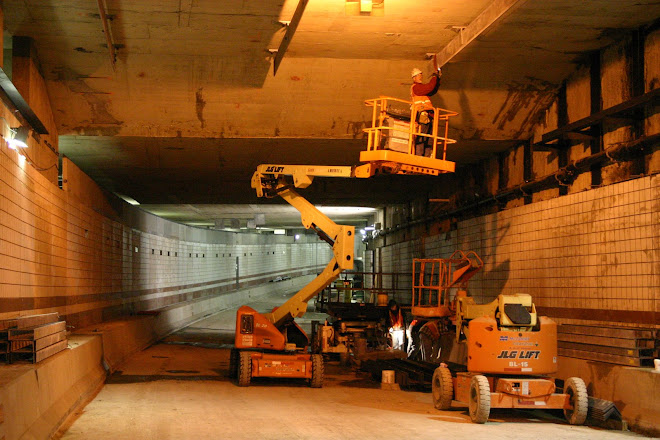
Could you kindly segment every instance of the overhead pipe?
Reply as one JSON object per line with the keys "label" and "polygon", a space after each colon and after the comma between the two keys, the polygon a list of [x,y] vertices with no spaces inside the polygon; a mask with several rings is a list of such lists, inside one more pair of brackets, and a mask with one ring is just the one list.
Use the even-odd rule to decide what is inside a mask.
{"label": "overhead pipe", "polygon": [[116,53],[114,45],[110,27],[108,23],[109,18],[106,12],[107,6],[106,8],[105,0],[98,0],[99,13],[102,23],[107,45],[108,46],[111,64],[113,71],[115,71],[116,57]]}
{"label": "overhead pipe", "polygon": [[660,133],[654,135],[641,137],[633,141],[629,141],[612,144],[607,148],[597,153],[577,160],[544,177],[501,191],[492,196],[464,205],[438,215],[417,219],[379,232],[378,236],[386,236],[415,226],[443,220],[453,217],[463,212],[494,203],[499,203],[514,198],[528,195],[541,190],[562,186],[569,185],[580,172],[590,168],[594,165],[627,161],[626,156],[632,153],[639,154],[648,146],[660,142]]}

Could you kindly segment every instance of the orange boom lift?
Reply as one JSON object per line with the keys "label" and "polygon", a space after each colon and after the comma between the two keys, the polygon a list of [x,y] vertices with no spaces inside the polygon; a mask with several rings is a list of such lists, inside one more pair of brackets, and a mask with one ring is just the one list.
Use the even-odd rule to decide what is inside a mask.
{"label": "orange boom lift", "polygon": [[[445,332],[440,336],[441,358],[444,362],[435,370],[432,381],[433,402],[437,409],[449,409],[453,400],[468,404],[470,417],[474,423],[484,423],[488,420],[491,408],[562,409],[569,424],[583,424],[586,418],[588,409],[588,396],[584,381],[576,376],[565,381],[563,393],[556,393],[555,380],[548,376],[557,372],[557,324],[548,317],[538,316],[530,295],[522,293],[500,295],[492,303],[480,305],[467,295],[468,280],[484,266],[475,252],[457,251],[446,259],[414,259],[413,264],[413,296],[411,312],[416,317],[441,320]],[[445,362],[455,367],[450,370]]]}
{"label": "orange boom lift", "polygon": [[[321,387],[323,382],[323,355],[308,353],[309,338],[294,320],[306,314],[307,302],[335,280],[343,270],[353,269],[354,235],[354,226],[338,225],[322,213],[311,203],[297,193],[295,189],[308,187],[316,177],[368,178],[378,174],[438,175],[455,171],[455,163],[446,159],[446,146],[456,141],[446,138],[448,119],[456,113],[437,108],[432,135],[421,133],[410,103],[392,98],[382,97],[365,103],[373,108],[372,127],[365,130],[368,135],[368,148],[360,154],[361,166],[325,166],[260,164],[250,181],[258,197],[281,197],[300,212],[303,226],[316,232],[320,238],[332,247],[333,257],[322,272],[287,301],[269,313],[262,314],[247,306],[243,306],[237,311],[235,343],[230,362],[231,374],[236,377],[239,386],[248,386],[253,377],[274,377],[307,379],[312,387]],[[405,104],[412,115],[395,131],[389,121],[396,116],[389,115],[393,102]],[[422,137],[430,138],[433,145],[432,157],[414,156],[414,143]],[[394,151],[394,138],[405,138],[405,148]],[[439,120],[445,125],[438,128]]]}

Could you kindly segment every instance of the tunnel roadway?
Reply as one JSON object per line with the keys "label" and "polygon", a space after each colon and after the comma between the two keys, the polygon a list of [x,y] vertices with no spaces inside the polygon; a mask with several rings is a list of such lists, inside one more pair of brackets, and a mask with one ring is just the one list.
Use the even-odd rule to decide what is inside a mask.
{"label": "tunnel roadway", "polygon": [[[566,424],[562,419],[533,413],[494,410],[488,423],[481,425],[471,423],[465,407],[456,403],[448,412],[435,410],[429,393],[383,389],[366,374],[340,367],[338,362],[327,362],[324,388],[314,389],[299,381],[255,380],[250,387],[240,388],[228,378],[229,355],[234,333],[235,310],[226,310],[190,325],[134,356],[109,377],[100,392],[80,411],[72,416],[55,437],[67,440],[112,439],[117,440],[178,439],[212,440],[223,439],[353,439],[432,438],[510,440],[515,437],[558,439],[606,439],[643,438],[635,434]],[[265,312],[285,300],[282,295],[261,298],[250,306]],[[303,321],[303,326],[323,315],[308,313]]]}

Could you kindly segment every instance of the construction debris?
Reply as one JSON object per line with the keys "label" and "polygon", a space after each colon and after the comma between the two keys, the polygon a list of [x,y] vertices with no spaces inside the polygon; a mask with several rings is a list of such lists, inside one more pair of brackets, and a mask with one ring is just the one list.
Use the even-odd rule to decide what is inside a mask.
{"label": "construction debris", "polygon": [[581,325],[571,325],[565,324],[558,326],[558,354],[561,356],[628,366],[643,367],[653,366],[653,359],[657,358],[659,349],[658,336],[655,329]]}

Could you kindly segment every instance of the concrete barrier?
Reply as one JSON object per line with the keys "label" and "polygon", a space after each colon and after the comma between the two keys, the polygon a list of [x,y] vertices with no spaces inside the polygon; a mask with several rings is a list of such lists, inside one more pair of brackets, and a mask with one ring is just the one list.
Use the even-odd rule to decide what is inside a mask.
{"label": "concrete barrier", "polygon": [[106,373],[102,366],[102,345],[99,337],[86,335],[72,335],[69,341],[69,348],[38,364],[17,364],[0,367],[0,396],[4,409],[4,422],[2,426],[6,440],[21,439],[48,439],[67,416],[84,404],[100,390],[106,377]]}
{"label": "concrete barrier", "polygon": [[565,357],[560,357],[557,377],[565,380],[571,376],[581,377],[586,383],[589,396],[611,401],[615,404],[631,430],[652,436],[660,436],[660,426],[658,422],[660,418],[660,373],[651,368],[628,367],[605,363]]}

